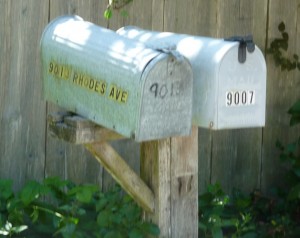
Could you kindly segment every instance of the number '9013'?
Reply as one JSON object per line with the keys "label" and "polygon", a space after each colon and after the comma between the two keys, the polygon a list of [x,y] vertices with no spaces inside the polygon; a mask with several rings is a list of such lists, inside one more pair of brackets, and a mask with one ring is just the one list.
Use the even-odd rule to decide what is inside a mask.
{"label": "number '9013'", "polygon": [[242,90],[240,91],[227,91],[226,94],[226,105],[227,107],[236,106],[245,106],[254,105],[255,103],[255,91],[253,90]]}

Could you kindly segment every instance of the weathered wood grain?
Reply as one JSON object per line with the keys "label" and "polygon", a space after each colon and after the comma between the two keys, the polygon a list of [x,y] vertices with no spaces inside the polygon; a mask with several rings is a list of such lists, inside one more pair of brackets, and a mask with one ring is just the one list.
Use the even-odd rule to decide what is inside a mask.
{"label": "weathered wood grain", "polygon": [[171,167],[170,169],[171,185],[171,238],[190,237],[198,237],[198,128],[193,126],[191,135],[187,137],[179,137],[171,138]]}
{"label": "weathered wood grain", "polygon": [[68,115],[64,116],[60,113],[61,114],[55,113],[57,114],[52,114],[48,115],[48,119],[49,131],[54,134],[54,136],[58,138],[73,144],[83,144],[108,141],[115,140],[123,139],[124,137],[115,132],[100,126],[80,116],[76,115]]}
{"label": "weathered wood grain", "polygon": [[36,179],[40,180],[44,177],[45,155],[45,103],[42,99],[42,86],[40,76],[39,40],[43,29],[47,22],[48,6],[48,1],[25,0],[23,1],[0,1],[0,106],[0,178],[13,178],[16,189],[21,187],[27,179]]}
{"label": "weathered wood grain", "polygon": [[[85,149],[81,146],[77,146],[52,138],[47,132],[46,151],[46,166],[45,168],[46,176],[59,176],[63,178],[72,180],[78,183],[83,183],[88,182],[98,184],[102,187],[103,177],[103,169]],[[104,1],[92,0],[80,1],[82,0],[68,0],[64,1],[56,0],[50,0],[50,15],[49,17],[50,21],[62,15],[73,14],[78,15],[85,20],[94,22],[100,24],[101,20],[104,25],[106,21],[102,21],[101,7],[105,5]],[[48,114],[63,110],[51,103],[48,103],[47,110]]]}
{"label": "weathered wood grain", "polygon": [[[112,180],[83,148],[67,144],[45,135],[46,127],[46,111],[53,112],[60,110],[51,104],[46,108],[42,95],[41,77],[40,73],[39,42],[42,32],[48,21],[65,14],[78,14],[85,19],[106,27],[106,20],[101,16],[108,2],[96,0],[47,0],[43,1],[33,0],[16,1],[2,0],[0,4],[0,167],[0,178],[14,178],[17,187],[21,186],[27,179],[56,175],[80,182],[94,182],[104,185],[111,184]],[[282,72],[274,66],[273,60],[267,55],[268,78],[267,101],[267,123],[264,129],[235,130],[215,132],[199,128],[199,191],[203,191],[208,183],[221,181],[228,192],[233,187],[239,187],[248,192],[259,186],[266,191],[281,178],[281,169],[275,144],[277,138],[283,142],[293,141],[299,132],[299,127],[289,128],[289,117],[285,112],[299,96],[299,72]],[[147,0],[135,0],[124,8],[129,14],[125,17],[116,11],[111,21],[112,30],[130,24],[149,29],[171,31],[207,36],[224,37],[233,35],[253,33],[255,41],[263,51],[266,44],[279,35],[277,27],[281,20],[285,22],[290,37],[288,54],[299,53],[299,7],[299,0],[288,1],[274,0],[230,0],[226,1],[212,0]],[[113,144],[122,150],[122,157],[128,157],[129,164],[137,171],[139,167],[138,145],[127,141],[121,141],[125,145]]]}
{"label": "weathered wood grain", "polygon": [[171,170],[171,139],[165,139],[163,140],[147,142],[141,144],[141,177],[152,190],[154,194],[155,198],[155,213],[151,214],[145,214],[146,219],[150,220],[159,226],[160,230],[160,237],[171,237]]}
{"label": "weathered wood grain", "polygon": [[[300,133],[300,126],[291,128],[289,126],[289,121],[290,117],[287,113],[288,110],[296,100],[300,98],[300,75],[297,70],[289,72],[281,71],[279,67],[275,67],[274,62],[271,56],[267,55],[268,74],[267,93],[267,122],[264,132],[262,164],[262,191],[269,192],[276,185],[282,185],[284,182],[283,176],[284,170],[279,160],[279,152],[275,145],[277,140],[281,141],[283,144],[287,144],[296,140]],[[294,53],[299,54],[299,46],[300,34],[299,29],[300,23],[299,12],[300,0],[290,1],[271,0],[269,8],[268,47],[273,39],[276,38],[281,37],[278,27],[279,23],[283,21],[286,26],[286,30],[289,35],[289,48],[286,55],[288,58],[292,58]]]}
{"label": "weathered wood grain", "polygon": [[[263,137],[262,136],[262,128],[255,128],[253,129],[227,130],[212,132],[212,141],[213,145],[211,157],[211,183],[220,182],[225,191],[230,193],[233,187],[239,187],[242,191],[247,192],[260,187],[261,159]],[[231,0],[229,1],[218,1],[217,22],[217,29],[211,36],[223,38],[235,35],[245,35],[252,34],[255,42],[258,38],[258,44],[264,52],[264,45],[267,19],[265,17],[267,13],[267,1],[243,1]],[[254,24],[257,19],[260,19],[260,25]]]}
{"label": "weathered wood grain", "polygon": [[86,144],[85,146],[92,154],[102,165],[114,178],[123,188],[127,193],[131,195],[138,204],[146,211],[152,213],[154,212],[154,196],[152,192],[144,182],[127,164],[109,144],[105,143],[94,143],[92,144]]}
{"label": "weathered wood grain", "polygon": [[155,214],[146,214],[147,219],[151,220],[159,225],[161,232],[160,237],[198,237],[198,128],[194,127],[191,136],[187,137],[177,137],[156,141],[146,142],[142,143],[141,150],[141,176],[154,192],[155,198]]}

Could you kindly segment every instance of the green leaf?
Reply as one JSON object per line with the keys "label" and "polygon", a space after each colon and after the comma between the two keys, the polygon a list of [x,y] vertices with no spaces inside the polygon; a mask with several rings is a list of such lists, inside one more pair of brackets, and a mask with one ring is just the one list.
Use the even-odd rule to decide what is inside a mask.
{"label": "green leaf", "polygon": [[62,234],[63,237],[67,238],[71,237],[75,237],[74,234],[74,233],[76,229],[76,225],[73,223],[67,223],[66,225],[61,228],[55,233],[54,234],[55,237],[57,234]]}
{"label": "green leaf", "polygon": [[135,228],[134,229],[130,231],[129,236],[129,238],[143,238],[144,236],[144,235],[139,229]]}
{"label": "green leaf", "polygon": [[289,37],[288,33],[284,32],[283,31],[282,36],[285,41],[288,41]]}
{"label": "green leaf", "polygon": [[12,230],[14,233],[19,233],[23,232],[23,231],[28,229],[28,226],[24,225],[20,225],[22,226],[13,227]]}
{"label": "green leaf", "polygon": [[143,231],[147,233],[152,235],[157,236],[160,234],[160,231],[157,225],[150,223],[143,223],[141,227],[142,231]]}
{"label": "green leaf", "polygon": [[280,32],[284,32],[285,30],[285,26],[284,22],[282,22],[278,25],[278,29]]}
{"label": "green leaf", "polygon": [[293,104],[293,105],[288,111],[289,114],[298,114],[299,113],[300,115],[300,100],[297,101],[297,102]]}
{"label": "green leaf", "polygon": [[112,17],[112,11],[111,7],[108,7],[104,12],[104,18],[108,20]]}
{"label": "green leaf", "polygon": [[68,194],[71,195],[76,195],[76,199],[80,202],[84,203],[88,203],[90,202],[92,198],[94,193],[98,191],[100,189],[95,185],[83,185],[81,186],[77,186],[69,190]]}
{"label": "green leaf", "polygon": [[28,205],[33,201],[39,198],[41,196],[39,195],[44,195],[49,192],[49,190],[46,186],[42,185],[36,181],[29,181],[22,190],[20,196],[21,200],[26,206]]}
{"label": "green leaf", "polygon": [[102,227],[108,227],[110,222],[110,212],[108,211],[103,211],[99,213],[97,217],[97,224]]}
{"label": "green leaf", "polygon": [[241,238],[257,238],[258,237],[257,233],[253,232],[248,232],[250,233],[247,233],[241,236]]}
{"label": "green leaf", "polygon": [[49,177],[45,179],[43,183],[44,183],[44,185],[50,186],[54,188],[60,189],[63,188],[69,184],[71,184],[71,182],[67,180],[62,180],[58,177]]}
{"label": "green leaf", "polygon": [[288,111],[289,114],[291,114],[290,125],[292,126],[296,125],[300,123],[300,100],[297,101],[297,102],[293,104],[293,105]]}
{"label": "green leaf", "polygon": [[2,197],[5,201],[6,200],[13,196],[12,185],[12,180],[8,180],[2,179],[4,180],[0,180],[0,200]]}
{"label": "green leaf", "polygon": [[105,238],[123,238],[122,234],[118,231],[111,231],[107,233],[104,237]]}
{"label": "green leaf", "polygon": [[214,227],[212,230],[212,234],[213,238],[223,238],[223,234],[221,228],[217,227]]}
{"label": "green leaf", "polygon": [[199,221],[199,222],[198,226],[200,230],[206,231],[208,228],[206,224],[202,222]]}
{"label": "green leaf", "polygon": [[290,190],[287,198],[291,201],[292,200],[300,199],[300,184],[297,184],[297,185],[291,188]]}

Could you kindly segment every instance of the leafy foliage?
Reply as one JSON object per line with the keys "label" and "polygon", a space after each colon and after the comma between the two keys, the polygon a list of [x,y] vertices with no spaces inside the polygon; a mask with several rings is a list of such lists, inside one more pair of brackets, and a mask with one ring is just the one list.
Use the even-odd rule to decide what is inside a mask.
{"label": "leafy foliage", "polygon": [[[280,152],[280,160],[287,165],[288,169],[284,179],[285,184],[285,188],[274,188],[274,197],[267,197],[262,195],[260,191],[255,191],[251,194],[247,196],[244,195],[237,190],[234,190],[231,196],[225,194],[219,184],[212,185],[208,186],[207,191],[203,195],[199,196],[199,234],[203,237],[211,237],[215,238],[230,237],[245,237],[249,238],[256,237],[270,237],[274,238],[291,237],[300,237],[300,135],[297,140],[291,143],[284,145],[278,141],[276,145]],[[283,22],[279,24],[278,29],[281,33],[282,38],[275,39],[268,50],[268,53],[272,54],[276,65],[283,70],[292,70],[296,69],[300,70],[299,56],[294,54],[293,59],[289,59],[283,55],[288,48],[288,41],[289,37],[287,32],[285,32],[285,25]],[[300,99],[287,111],[291,115],[290,126],[294,126],[300,124]]]}
{"label": "leafy foliage", "polygon": [[280,67],[282,71],[286,71],[284,70],[290,71],[296,69],[300,70],[300,66],[299,57],[297,54],[293,54],[293,57],[291,58],[286,57],[286,53],[288,49],[289,34],[285,31],[286,28],[284,22],[282,22],[278,25],[278,29],[281,34],[281,38],[276,38],[271,42],[270,46],[271,47],[267,49],[267,53],[271,54],[273,57],[276,66]]}
{"label": "leafy foliage", "polygon": [[[134,0],[109,0],[108,3],[107,7],[104,12],[104,18],[108,20],[113,16],[113,10],[117,10],[121,9],[128,4]],[[124,16],[128,15],[127,14],[127,12],[123,10],[121,13]]]}
{"label": "leafy foliage", "polygon": [[253,217],[250,197],[246,197],[241,194],[238,190],[235,190],[232,197],[230,197],[224,193],[219,184],[208,185],[207,192],[199,196],[199,235],[202,237],[245,237],[255,237],[255,225],[253,221]]}
{"label": "leafy foliage", "polygon": [[118,186],[106,193],[102,193],[97,186],[88,184],[84,185],[76,185],[69,181],[65,181],[55,177],[45,179],[41,184],[36,181],[29,181],[16,195],[12,189],[12,181],[8,180],[0,180],[0,236],[18,237],[18,235],[28,237],[62,237],[66,238],[73,237],[103,237],[107,238],[112,237],[122,237],[137,238],[144,237],[149,234],[154,236],[159,234],[159,230],[157,226],[151,223],[143,222],[141,218],[141,210],[128,195],[122,195],[121,189]]}

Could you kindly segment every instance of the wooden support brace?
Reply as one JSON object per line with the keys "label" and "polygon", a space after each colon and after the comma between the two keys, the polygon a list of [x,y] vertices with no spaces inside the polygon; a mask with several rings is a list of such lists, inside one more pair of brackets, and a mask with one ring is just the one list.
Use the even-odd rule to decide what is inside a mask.
{"label": "wooden support brace", "polygon": [[198,128],[193,126],[191,135],[187,137],[177,137],[142,143],[141,150],[141,179],[126,163],[110,145],[104,141],[123,138],[120,135],[107,129],[100,127],[85,119],[74,115],[58,115],[49,116],[49,127],[51,132],[60,138],[75,144],[83,144],[124,189],[144,209],[146,219],[150,220],[159,226],[161,232],[160,237],[168,238],[193,237],[198,237]]}
{"label": "wooden support brace", "polygon": [[48,122],[50,131],[54,136],[58,138],[74,144],[83,144],[116,140],[125,138],[117,133],[103,127],[99,126],[88,120],[84,118],[74,114],[66,112],[57,112],[59,113],[50,114],[48,117]]}
{"label": "wooden support brace", "polygon": [[79,116],[66,113],[57,113],[48,116],[48,120],[50,132],[57,137],[71,143],[78,144],[84,144],[87,149],[92,153],[97,160],[112,176],[133,199],[146,211],[152,213],[154,212],[154,197],[153,193],[140,177],[134,172],[113,148],[107,143],[104,141],[120,139],[124,137],[103,127],[98,126],[86,119]]}
{"label": "wooden support brace", "polygon": [[154,197],[153,193],[140,177],[130,168],[127,164],[117,153],[111,146],[106,143],[97,143],[95,144],[86,144],[85,146],[95,157],[102,165],[112,176],[122,187],[127,193],[131,195],[140,206],[146,211],[153,213],[154,211]]}

